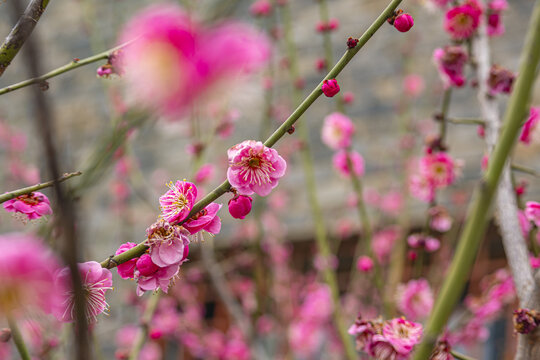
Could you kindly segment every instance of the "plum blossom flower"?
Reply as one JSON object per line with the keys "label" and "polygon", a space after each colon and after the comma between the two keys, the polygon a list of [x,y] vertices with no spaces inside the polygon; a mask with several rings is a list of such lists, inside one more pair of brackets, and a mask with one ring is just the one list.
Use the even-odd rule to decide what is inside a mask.
{"label": "plum blossom flower", "polygon": [[374,266],[374,262],[373,261],[370,257],[366,256],[360,256],[357,261],[357,265],[356,265],[358,270],[366,273],[371,272]]}
{"label": "plum blossom flower", "polygon": [[417,74],[408,74],[403,80],[403,89],[405,92],[405,94],[415,99],[424,90],[425,86],[424,82],[423,77]]}
{"label": "plum blossom flower", "polygon": [[523,126],[522,131],[519,140],[524,143],[528,145],[532,142],[536,143],[536,144],[540,143],[540,107],[531,107],[529,117]]}
{"label": "plum blossom flower", "polygon": [[197,196],[197,188],[193,183],[178,180],[174,185],[172,181],[166,185],[170,188],[164,195],[162,195],[159,199],[162,214],[160,216],[170,224],[175,224],[185,219],[193,207]]}
{"label": "plum blossom flower", "polygon": [[349,178],[351,175],[351,167],[349,164],[349,160],[352,166],[352,170],[356,176],[360,177],[364,175],[364,159],[358,152],[354,151],[340,150],[333,157],[333,163],[334,167],[340,174],[346,178]]}
{"label": "plum blossom flower", "polygon": [[171,281],[177,274],[179,270],[179,264],[177,263],[164,267],[160,267],[153,262],[151,256],[147,254],[143,254],[136,262],[135,278],[137,281],[137,287],[136,292],[138,296],[142,296],[145,291],[153,291],[160,289],[167,294]]}
{"label": "plum blossom flower", "polygon": [[506,0],[493,0],[488,3],[487,16],[487,32],[490,37],[503,35],[505,31],[504,23],[503,25],[502,21],[502,12],[508,8],[508,4]]}
{"label": "plum blossom flower", "polygon": [[40,240],[30,235],[13,233],[0,235],[0,284],[0,315],[7,315],[35,308],[40,309],[47,313],[52,312],[56,304],[62,301],[58,294],[64,290],[55,281],[55,274],[59,269],[59,262],[49,249],[44,246]]}
{"label": "plum blossom flower", "polygon": [[199,184],[199,185],[204,183],[208,181],[213,177],[215,170],[215,168],[213,164],[203,164],[197,172],[195,176],[195,182]]}
{"label": "plum blossom flower", "polygon": [[434,299],[433,298],[433,293],[426,279],[419,279],[417,280],[411,280],[406,284],[400,284],[396,291],[396,299],[397,307],[406,317],[415,320],[425,319],[429,314],[432,308]]}
{"label": "plum blossom flower", "polygon": [[461,165],[460,161],[455,161],[450,155],[445,152],[438,152],[434,154],[427,154],[422,158],[420,160],[419,166],[420,174],[425,177],[433,180],[435,187],[440,188],[448,186],[454,183],[459,174],[459,169]]}
{"label": "plum blossom flower", "polygon": [[410,247],[415,248],[422,248],[426,250],[424,251],[430,252],[434,252],[440,248],[440,241],[436,238],[419,233],[408,236],[407,241]]}
{"label": "plum blossom flower", "polygon": [[251,140],[247,140],[232,147],[228,151],[229,167],[227,173],[227,178],[232,186],[235,187],[240,195],[249,195],[256,193],[261,196],[266,196],[277,186],[279,180],[285,173],[287,165],[285,160],[280,156],[276,150],[265,146],[262,142]]}
{"label": "plum blossom flower", "polygon": [[272,10],[272,4],[267,0],[256,0],[250,7],[250,13],[254,16],[261,17],[268,16]]}
{"label": "plum blossom flower", "polygon": [[470,38],[478,27],[480,22],[480,17],[483,11],[477,6],[476,2],[470,1],[463,5],[454,7],[448,10],[445,16],[444,27],[446,30],[454,40],[462,40]]}
{"label": "plum blossom flower", "polygon": [[515,78],[515,74],[509,70],[501,67],[497,65],[493,65],[490,70],[488,81],[489,91],[490,95],[494,96],[498,93],[508,94],[511,92],[513,83]]}
{"label": "plum blossom flower", "polygon": [[533,222],[539,229],[540,227],[540,203],[532,201],[530,201],[526,203],[525,211],[525,215],[529,221]]}
{"label": "plum blossom flower", "polygon": [[442,233],[446,232],[451,229],[452,223],[452,219],[445,208],[441,206],[436,206],[429,209],[428,213],[430,217],[430,227],[434,230]]}
{"label": "plum blossom flower", "polygon": [[216,92],[218,85],[223,85],[229,80],[254,71],[261,67],[269,57],[270,47],[268,39],[256,31],[253,27],[239,23],[226,23],[214,28],[206,28],[194,20],[177,5],[153,5],[136,14],[123,29],[120,38],[120,44],[129,42],[113,65],[123,68],[129,92],[137,103],[155,110],[170,117],[181,115],[188,105],[199,99],[208,100],[208,95]]}
{"label": "plum blossom flower", "polygon": [[464,85],[466,80],[463,73],[466,62],[468,57],[464,49],[460,46],[446,46],[443,48],[437,48],[433,54],[433,58],[436,65],[441,79],[445,87],[447,88],[451,86],[456,87],[460,87]]}
{"label": "plum blossom flower", "polygon": [[355,126],[349,117],[339,112],[335,112],[325,117],[323,126],[321,132],[321,136],[323,143],[332,149],[337,150],[349,147],[351,144],[352,136],[355,131]]}
{"label": "plum blossom flower", "polygon": [[28,194],[21,195],[10,200],[5,201],[3,204],[4,209],[9,212],[19,213],[23,215],[23,220],[34,220],[46,215],[52,214],[52,211],[49,200],[43,193],[35,191]]}
{"label": "plum blossom flower", "polygon": [[221,228],[221,220],[217,214],[223,205],[215,203],[211,203],[205,208],[186,221],[182,226],[192,235],[199,232],[203,230],[214,235],[219,233]]}
{"label": "plum blossom flower", "polygon": [[394,244],[399,236],[398,231],[396,227],[388,227],[382,230],[381,230],[374,234],[373,239],[372,247],[375,255],[379,263],[383,264],[387,263]]}
{"label": "plum blossom flower", "polygon": [[[108,290],[112,289],[112,274],[109,269],[102,268],[100,264],[94,261],[82,263],[78,263],[78,268],[82,283],[83,292],[86,299],[86,305],[85,314],[89,322],[95,322],[98,315],[109,309],[109,305],[106,301],[105,295]],[[57,273],[56,278],[57,284],[62,284],[70,290],[64,292],[64,301],[59,304],[55,310],[55,314],[59,321],[66,322],[70,322],[74,320],[75,305],[74,300],[74,293],[69,286],[70,282],[70,270],[66,267]]]}
{"label": "plum blossom flower", "polygon": [[419,343],[422,336],[422,325],[411,321],[406,320],[403,318],[395,318],[385,323],[383,329],[383,335],[390,342],[397,352],[403,355],[406,355],[410,353],[415,345]]}
{"label": "plum blossom flower", "polygon": [[[121,278],[126,279],[132,279],[134,276],[136,262],[139,258],[134,258],[122,263],[117,265],[117,271]],[[132,242],[128,242],[121,245],[115,253],[116,256],[138,245]]]}
{"label": "plum blossom flower", "polygon": [[146,229],[147,238],[145,242],[149,247],[149,253],[153,264],[163,268],[172,265],[179,265],[185,261],[186,261],[189,250],[189,245],[190,241],[186,234],[182,233],[182,227],[169,224],[166,220],[161,219],[156,222]]}

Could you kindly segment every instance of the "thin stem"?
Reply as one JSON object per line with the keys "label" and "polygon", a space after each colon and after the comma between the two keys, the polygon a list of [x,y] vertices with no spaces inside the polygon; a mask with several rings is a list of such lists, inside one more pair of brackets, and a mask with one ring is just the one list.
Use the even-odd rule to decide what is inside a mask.
{"label": "thin stem", "polygon": [[472,125],[482,125],[482,126],[486,124],[485,120],[481,119],[469,118],[448,118],[445,120],[449,123],[455,124]]}
{"label": "thin stem", "polygon": [[504,129],[493,151],[484,180],[478,185],[472,202],[469,207],[468,216],[457,247],[456,253],[425,329],[424,339],[417,349],[414,359],[421,360],[428,359],[437,337],[443,329],[463,291],[487,225],[488,215],[502,171],[510,153],[513,148],[523,119],[527,112],[536,69],[540,60],[540,49],[537,45],[540,41],[540,0],[537,0],[527,35],[525,47],[522,54],[519,74],[508,104],[504,118]]}
{"label": "thin stem", "polygon": [[440,144],[444,144],[447,131],[447,119],[450,102],[451,99],[452,89],[450,86],[449,88],[445,90],[441,107],[441,113],[439,114],[440,118],[438,119],[440,122]]}
{"label": "thin stem", "polygon": [[83,173],[79,171],[72,173],[67,173],[62,176],[56,180],[52,180],[44,183],[38,183],[38,184],[8,192],[0,195],[0,203],[10,200],[19,196],[31,193],[45,188],[52,187],[56,181],[57,182],[60,183],[73,177],[78,176]]}
{"label": "thin stem", "polygon": [[450,352],[455,359],[460,360],[477,360],[473,358],[465,355],[456,351],[452,350]]}
{"label": "thin stem", "polygon": [[[402,0],[392,0],[379,16],[362,35],[359,39],[358,45],[353,49],[348,49],[328,74],[322,80],[336,78],[351,60],[385,22],[388,17],[393,13]],[[304,100],[293,112],[289,117],[264,143],[265,146],[271,147],[284,136],[291,127],[315,101],[322,93],[321,87],[323,82],[321,81]],[[225,181],[195,204],[187,219],[194,215],[221,196],[230,190],[230,183],[226,179]],[[119,255],[111,257],[101,262],[102,267],[113,268],[117,265],[139,256],[143,254],[147,247],[142,242],[135,247]]]}
{"label": "thin stem", "polygon": [[512,164],[511,167],[512,170],[523,173],[531,175],[535,177],[540,177],[540,172],[537,171],[533,169],[531,169],[525,166],[517,164]]}
{"label": "thin stem", "polygon": [[38,77],[33,78],[26,80],[20,82],[0,89],[0,95],[29,86],[33,84],[40,83],[46,80],[64,73],[78,68],[102,60],[107,59],[116,51],[122,48],[128,43],[121,45],[92,56],[79,60],[74,60],[67,64],[58,68]]}
{"label": "thin stem", "polygon": [[20,356],[22,360],[31,360],[30,354],[22,336],[15,320],[10,316],[7,317],[8,324],[11,330],[11,335]]}
{"label": "thin stem", "polygon": [[161,293],[159,289],[156,293],[152,294],[147,304],[147,306],[141,318],[140,327],[135,341],[130,353],[129,360],[137,360],[140,352],[144,345],[148,336],[149,329],[149,325],[151,321],[157,307]]}

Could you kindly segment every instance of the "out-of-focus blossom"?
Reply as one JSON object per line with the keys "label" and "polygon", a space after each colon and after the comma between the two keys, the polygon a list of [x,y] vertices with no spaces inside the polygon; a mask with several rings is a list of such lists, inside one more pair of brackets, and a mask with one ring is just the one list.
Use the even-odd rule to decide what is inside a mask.
{"label": "out-of-focus blossom", "polygon": [[404,201],[403,195],[400,191],[396,190],[392,190],[381,196],[379,206],[382,211],[390,215],[396,216],[402,210]]}
{"label": "out-of-focus blossom", "polygon": [[529,117],[523,126],[521,135],[519,140],[528,145],[532,142],[536,144],[540,144],[540,125],[539,127],[540,119],[540,107],[531,107]]}
{"label": "out-of-focus blossom", "polygon": [[443,48],[438,48],[434,51],[433,56],[434,61],[437,66],[438,71],[445,87],[460,87],[464,85],[466,81],[464,74],[464,65],[466,64],[468,57],[464,49],[460,46],[456,45],[457,46],[446,46]]}
{"label": "out-of-focus blossom", "polygon": [[419,168],[420,174],[425,177],[432,179],[435,186],[439,188],[445,187],[453,184],[455,180],[458,176],[461,165],[460,161],[455,161],[450,155],[445,152],[438,152],[434,154],[427,154],[420,159]]}
{"label": "out-of-focus blossom", "polygon": [[362,272],[368,273],[372,270],[374,266],[374,262],[373,261],[370,257],[366,256],[360,256],[357,261],[356,265],[358,270]]}
{"label": "out-of-focus blossom", "polygon": [[505,29],[504,25],[502,21],[502,12],[508,8],[508,4],[506,0],[495,0],[488,2],[487,15],[487,31],[489,36],[499,36],[505,33]]}
{"label": "out-of-focus blossom", "polygon": [[425,87],[423,77],[417,74],[410,74],[405,76],[403,80],[403,87],[405,94],[413,98],[417,97],[421,94]]}
{"label": "out-of-focus blossom", "polygon": [[540,203],[532,201],[530,201],[526,203],[525,210],[525,215],[529,221],[533,222],[539,229],[540,227]]}
{"label": "out-of-focus blossom", "polygon": [[[106,301],[105,295],[108,290],[112,289],[112,274],[109,270],[104,268],[98,263],[93,261],[83,263],[79,263],[78,268],[82,284],[83,293],[86,300],[86,305],[85,314],[89,322],[95,322],[98,315],[109,309],[109,305]],[[63,293],[64,301],[57,304],[55,311],[55,315],[60,321],[69,322],[73,321],[75,316],[75,309],[74,294],[73,289]],[[56,282],[69,289],[71,288],[70,272],[68,268],[63,268],[57,275]]]}
{"label": "out-of-focus blossom", "polygon": [[49,200],[45,195],[40,192],[35,191],[28,194],[21,195],[12,199],[8,200],[3,203],[3,206],[6,211],[22,214],[22,221],[34,220],[46,215],[52,214],[52,211]]}
{"label": "out-of-focus blossom", "polygon": [[193,207],[197,196],[197,189],[195,184],[185,181],[178,180],[174,185],[172,181],[166,185],[170,188],[164,195],[162,195],[159,199],[161,209],[161,213],[162,218],[172,225],[177,223],[185,219]]}
{"label": "out-of-focus blossom", "polygon": [[511,92],[513,83],[515,78],[515,74],[509,70],[501,67],[497,65],[493,65],[490,70],[488,81],[489,93],[493,96],[499,93],[508,94]]}
{"label": "out-of-focus blossom", "polygon": [[239,76],[253,71],[261,67],[269,57],[270,47],[268,39],[256,31],[253,27],[238,23],[227,23],[214,28],[205,28],[177,6],[169,4],[152,6],[143,10],[134,16],[124,28],[120,37],[120,43],[128,43],[113,64],[121,68],[129,86],[129,92],[139,104],[149,107],[171,117],[181,114],[187,106],[199,99],[206,101],[211,93],[216,93],[219,86],[227,86]]}
{"label": "out-of-focus blossom", "polygon": [[440,241],[436,238],[419,233],[414,233],[416,234],[408,235],[407,242],[411,248],[422,248],[428,252],[432,252],[437,251],[440,247]]}
{"label": "out-of-focus blossom", "polygon": [[514,328],[517,333],[524,334],[529,334],[537,328],[540,323],[540,315],[537,311],[533,310],[520,308],[514,311],[513,316],[513,320]]}
{"label": "out-of-focus blossom", "polygon": [[336,150],[346,148],[350,146],[352,141],[352,137],[355,131],[355,126],[349,117],[339,112],[335,112],[325,117],[323,126],[321,132],[321,136],[323,143],[332,149]]}
{"label": "out-of-focus blossom", "polygon": [[442,233],[446,232],[451,229],[452,223],[452,219],[445,207],[440,206],[436,206],[428,209],[428,214],[430,217],[430,227],[434,230]]}
{"label": "out-of-focus blossom", "polygon": [[334,96],[340,91],[340,87],[336,79],[331,79],[327,80],[324,80],[321,89],[324,95],[328,97],[332,97]]}
{"label": "out-of-focus blossom", "polygon": [[315,66],[316,70],[320,72],[325,71],[327,64],[326,65],[326,60],[324,58],[320,58],[316,60]]}
{"label": "out-of-focus blossom", "polygon": [[278,154],[276,150],[265,146],[262,142],[251,140],[247,140],[232,147],[228,151],[229,167],[227,173],[227,177],[232,186],[235,187],[240,195],[249,195],[256,193],[261,196],[266,196],[277,186],[279,180],[285,173],[287,165],[284,159]]}
{"label": "out-of-focus blossom", "polygon": [[518,210],[518,218],[523,237],[527,239],[529,235],[529,233],[532,227],[531,224],[524,211],[520,210]]}
{"label": "out-of-focus blossom", "polygon": [[12,233],[0,235],[0,284],[0,314],[13,316],[22,311],[27,311],[33,309],[40,309],[48,313],[54,311],[54,306],[63,301],[59,295],[64,289],[55,282],[55,274],[59,269],[59,264],[55,256],[36,238],[30,235]]}
{"label": "out-of-focus blossom", "polygon": [[537,269],[540,268],[540,255],[539,257],[535,257],[532,255],[530,255],[529,260],[530,260],[530,264],[533,269]]}
{"label": "out-of-focus blossom", "polygon": [[408,318],[415,320],[425,319],[429,314],[432,308],[434,299],[433,298],[433,293],[426,279],[419,279],[417,280],[410,280],[408,283],[399,285],[396,292],[396,300],[397,308]]}
{"label": "out-of-focus blossom", "polygon": [[250,12],[253,16],[262,17],[267,16],[271,13],[272,9],[272,4],[267,0],[256,0],[250,7]]}
{"label": "out-of-focus blossom", "polygon": [[353,93],[351,92],[345,92],[343,95],[343,100],[344,104],[352,104],[354,101],[355,97]]}
{"label": "out-of-focus blossom", "polygon": [[213,178],[215,170],[215,166],[212,164],[203,164],[197,172],[195,176],[195,182],[200,185],[207,182]]}
{"label": "out-of-focus blossom", "polygon": [[402,318],[396,318],[386,322],[383,328],[383,335],[389,341],[399,354],[406,355],[412,352],[414,346],[420,342],[422,335],[422,325]]}
{"label": "out-of-focus blossom", "polygon": [[374,234],[373,239],[372,245],[373,251],[379,263],[384,264],[388,262],[390,254],[397,239],[398,239],[399,235],[398,229],[394,227],[388,227]]}
{"label": "out-of-focus blossom", "polygon": [[333,157],[333,163],[334,167],[340,174],[346,178],[349,178],[351,175],[351,168],[355,175],[359,177],[364,176],[364,159],[358,152],[354,151],[340,150]]}
{"label": "out-of-focus blossom", "polygon": [[470,0],[463,5],[454,7],[448,10],[445,16],[444,27],[451,37],[456,40],[462,40],[470,38],[478,27],[480,22],[480,18],[482,14],[482,10],[478,5],[475,0]]}

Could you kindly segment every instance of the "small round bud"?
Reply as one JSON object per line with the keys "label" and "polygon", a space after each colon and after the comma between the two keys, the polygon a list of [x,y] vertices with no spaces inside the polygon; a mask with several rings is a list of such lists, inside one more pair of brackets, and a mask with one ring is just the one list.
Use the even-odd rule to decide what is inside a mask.
{"label": "small round bud", "polygon": [[136,263],[136,267],[140,274],[140,275],[145,276],[149,276],[155,273],[159,268],[151,259],[150,255],[146,254],[143,254]]}
{"label": "small round bud", "polygon": [[229,212],[231,216],[237,219],[244,219],[246,215],[250,213],[252,206],[252,198],[249,196],[237,195],[230,200],[229,199],[228,206]]}
{"label": "small round bud", "polygon": [[350,37],[349,37],[347,41],[347,46],[350,50],[351,49],[356,47],[358,43],[358,39]]}
{"label": "small round bud", "polygon": [[408,13],[404,13],[399,15],[395,18],[393,26],[400,32],[406,32],[410,30],[413,26],[414,25],[414,21],[413,17],[409,14]]}
{"label": "small round bud", "polygon": [[374,266],[373,260],[370,257],[366,256],[362,256],[358,258],[357,265],[357,269],[362,272],[367,273],[371,272]]}
{"label": "small round bud", "polygon": [[328,97],[332,97],[336,95],[340,90],[340,88],[338,84],[336,79],[331,79],[329,80],[324,80],[321,89],[324,94]]}

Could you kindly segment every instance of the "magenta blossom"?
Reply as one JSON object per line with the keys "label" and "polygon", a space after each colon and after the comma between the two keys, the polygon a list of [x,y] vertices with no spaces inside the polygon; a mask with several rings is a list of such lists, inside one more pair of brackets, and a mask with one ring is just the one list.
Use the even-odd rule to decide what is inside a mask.
{"label": "magenta blossom", "polygon": [[529,221],[533,222],[539,229],[540,227],[540,203],[532,201],[530,201],[526,203],[525,211],[525,215]]}
{"label": "magenta blossom", "polygon": [[164,267],[160,267],[153,262],[151,256],[147,254],[143,254],[138,260],[136,264],[135,278],[137,281],[137,287],[136,292],[138,296],[142,296],[145,291],[154,291],[160,288],[163,292],[167,293],[172,279],[176,276],[179,270],[179,264],[177,263]]}
{"label": "magenta blossom", "polygon": [[[134,258],[118,265],[117,268],[118,274],[124,279],[132,279],[134,276],[135,265],[138,258]],[[121,245],[115,253],[116,256],[138,245],[132,242],[128,242]]]}
{"label": "magenta blossom", "polygon": [[396,300],[397,308],[408,318],[415,320],[425,319],[429,314],[432,308],[434,300],[432,291],[426,279],[419,279],[417,280],[411,280],[406,284],[400,284],[396,291]]}
{"label": "magenta blossom", "polygon": [[205,208],[196,214],[183,224],[183,227],[192,235],[199,232],[203,230],[214,235],[219,233],[221,228],[221,220],[217,214],[223,205],[215,203],[211,203]]}
{"label": "magenta blossom", "polygon": [[419,168],[421,175],[432,180],[435,187],[442,188],[453,184],[456,179],[459,175],[459,170],[461,166],[461,161],[455,161],[447,152],[438,152],[434,154],[427,154],[422,158],[420,159]]}
{"label": "magenta blossom", "polygon": [[252,206],[252,198],[248,196],[241,195],[237,195],[229,200],[228,205],[229,212],[231,216],[237,219],[244,219],[246,215],[250,213]]}
{"label": "magenta blossom", "polygon": [[271,13],[272,9],[272,4],[267,0],[256,0],[250,7],[250,12],[253,16],[262,17],[267,16]]}
{"label": "magenta blossom", "polygon": [[445,16],[444,27],[451,37],[456,40],[462,40],[470,38],[478,27],[480,22],[480,17],[483,11],[471,1],[467,2],[469,3],[449,9]]}
{"label": "magenta blossom", "polygon": [[463,73],[464,71],[464,65],[466,64],[468,57],[464,49],[460,46],[446,46],[443,48],[438,48],[434,51],[433,56],[434,61],[437,66],[438,71],[445,87],[447,88],[451,86],[456,87],[460,87],[464,85],[466,80]]}
{"label": "magenta blossom", "polygon": [[285,173],[287,165],[284,159],[278,154],[276,150],[265,146],[262,142],[251,140],[247,140],[232,147],[228,151],[229,167],[227,173],[227,178],[232,186],[235,187],[240,195],[249,195],[256,193],[261,196],[266,196],[277,186],[279,180]]}
{"label": "magenta blossom", "polygon": [[540,143],[540,107],[531,107],[529,117],[523,126],[522,131],[519,140],[524,143],[528,145],[532,142],[536,143]]}
{"label": "magenta blossom", "polygon": [[511,92],[513,83],[516,75],[511,71],[496,65],[493,65],[490,70],[489,78],[488,79],[489,93],[493,96],[499,93],[508,94]]}
{"label": "magenta blossom", "polygon": [[[78,263],[78,268],[82,284],[83,292],[86,298],[86,307],[85,314],[89,322],[95,322],[98,315],[109,309],[109,305],[106,301],[105,294],[108,290],[112,289],[112,274],[109,269],[102,268],[100,264],[94,261],[82,263]],[[55,310],[55,314],[59,321],[66,322],[70,322],[74,320],[75,314],[74,292],[70,290],[64,293],[64,301],[58,304]],[[57,283],[62,284],[67,288],[71,289],[70,270],[66,267],[57,273]]]}
{"label": "magenta blossom", "polygon": [[13,212],[23,214],[28,220],[32,220],[37,219],[45,215],[53,214],[51,209],[49,199],[45,195],[40,192],[35,191],[28,194],[21,195],[10,200],[8,200],[3,203],[3,207],[9,212]]}
{"label": "magenta blossom", "polygon": [[366,256],[360,256],[357,261],[357,269],[362,272],[368,273],[372,270],[374,266],[374,262],[373,261],[370,257]]}
{"label": "magenta blossom", "polygon": [[436,206],[429,209],[428,213],[430,217],[430,227],[434,230],[442,233],[446,232],[451,229],[452,223],[452,219],[448,212],[444,207],[440,206]]}
{"label": "magenta blossom", "polygon": [[349,178],[351,174],[351,164],[353,172],[356,176],[360,177],[364,175],[364,161],[362,156],[358,152],[354,151],[340,150],[333,157],[333,163],[334,167],[340,174],[346,178]]}
{"label": "magenta blossom", "polygon": [[489,36],[499,36],[505,33],[505,29],[504,25],[502,21],[502,12],[508,8],[508,4],[506,0],[495,0],[488,2],[487,21],[487,31]]}
{"label": "magenta blossom", "polygon": [[252,72],[262,67],[271,54],[269,40],[252,27],[238,23],[226,23],[214,28],[206,28],[193,19],[178,6],[160,4],[144,9],[133,17],[124,28],[120,37],[120,43],[130,42],[122,51],[114,65],[123,68],[129,88],[129,92],[137,103],[155,110],[170,117],[181,114],[191,104],[200,99],[207,102],[209,95],[219,93],[218,86],[226,86],[230,80],[247,73]]}
{"label": "magenta blossom", "polygon": [[323,126],[321,132],[321,136],[323,143],[332,149],[337,150],[349,147],[352,141],[352,136],[355,131],[355,126],[349,117],[339,112],[335,112],[325,117]]}
{"label": "magenta blossom", "polygon": [[410,247],[415,248],[422,248],[426,250],[424,251],[430,252],[434,252],[440,248],[440,241],[433,237],[418,233],[407,236],[407,241]]}
{"label": "magenta blossom", "polygon": [[406,355],[412,352],[414,346],[420,342],[422,335],[422,325],[411,321],[406,320],[403,318],[395,318],[385,323],[383,330],[383,334],[388,340],[399,354]]}
{"label": "magenta blossom", "polygon": [[197,195],[197,189],[194,184],[186,181],[178,181],[174,185],[171,181],[167,186],[171,189],[159,198],[162,215],[161,213],[162,218],[171,224],[175,224],[185,219],[191,210],[195,202]]}
{"label": "magenta blossom", "polygon": [[160,267],[166,267],[172,265],[179,265],[187,260],[187,256],[189,251],[189,239],[180,226],[170,225],[166,220],[159,220],[146,229],[147,238],[146,243],[149,247],[149,253],[152,259],[152,263]]}
{"label": "magenta blossom", "polygon": [[408,13],[404,13],[399,15],[395,18],[393,26],[400,32],[407,32],[412,28],[414,24],[414,20],[412,16]]}
{"label": "magenta blossom", "polygon": [[52,312],[55,305],[63,301],[59,295],[63,290],[55,281],[55,274],[59,269],[59,263],[56,258],[48,248],[44,246],[40,240],[30,235],[13,233],[0,235],[0,280],[0,315],[14,315],[21,311],[26,311],[30,309],[40,309],[48,313]]}
{"label": "magenta blossom", "polygon": [[212,164],[205,164],[200,167],[195,176],[195,182],[199,184],[200,185],[212,179],[213,176],[215,171],[215,166]]}

